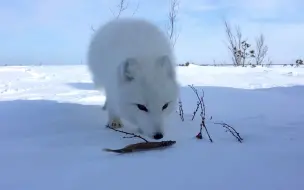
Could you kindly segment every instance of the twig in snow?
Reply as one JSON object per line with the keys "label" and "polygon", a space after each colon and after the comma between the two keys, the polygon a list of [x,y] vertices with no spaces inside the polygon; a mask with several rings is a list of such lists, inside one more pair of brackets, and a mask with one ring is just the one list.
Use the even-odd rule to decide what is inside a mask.
{"label": "twig in snow", "polygon": [[179,102],[179,114],[182,121],[184,121],[184,118],[183,107],[181,99],[180,98],[178,104]]}
{"label": "twig in snow", "polygon": [[193,121],[199,108],[200,108],[200,101],[197,101],[197,105],[195,111],[193,113],[191,121],[192,120]]}
{"label": "twig in snow", "polygon": [[[197,105],[195,110],[193,113],[192,121],[195,117],[196,113],[197,113],[199,108],[201,109],[201,114],[200,112],[201,119],[200,130],[196,137],[199,139],[202,139],[202,128],[205,128],[207,134],[209,138],[210,142],[214,142],[213,141],[210,136],[207,128],[205,122],[205,117],[206,109],[204,101],[204,91],[202,96],[199,96],[197,89],[192,85],[188,85],[194,92],[196,95],[198,99]],[[214,124],[221,125],[225,128],[241,143],[242,143],[243,139],[237,131],[231,126],[226,123],[213,122]],[[212,115],[210,119],[211,121],[212,117]]]}
{"label": "twig in snow", "polygon": [[120,130],[114,128],[109,126],[110,125],[107,125],[105,126],[113,130],[127,135],[132,135],[130,136],[126,136],[122,138],[139,138],[145,141],[145,142],[149,142],[149,141],[142,137],[142,136],[134,134],[135,133],[131,133]]}
{"label": "twig in snow", "polygon": [[[205,111],[204,96],[204,92],[202,90],[203,94],[202,96],[199,96],[199,95],[196,88],[192,85],[188,85],[193,91],[196,95],[198,99],[198,102],[197,107],[198,107],[202,108],[201,109],[201,114],[200,112],[201,119],[200,130],[196,137],[200,139],[202,139],[202,129],[204,128],[208,136],[210,142],[214,142],[213,141],[206,126],[205,121]],[[194,113],[193,119],[191,120],[193,120],[198,109],[198,108],[197,109]]]}
{"label": "twig in snow", "polygon": [[227,131],[229,131],[241,144],[243,140],[243,139],[240,135],[234,128],[227,124],[222,122],[223,123],[219,123],[215,122],[214,124],[220,125],[227,129]]}

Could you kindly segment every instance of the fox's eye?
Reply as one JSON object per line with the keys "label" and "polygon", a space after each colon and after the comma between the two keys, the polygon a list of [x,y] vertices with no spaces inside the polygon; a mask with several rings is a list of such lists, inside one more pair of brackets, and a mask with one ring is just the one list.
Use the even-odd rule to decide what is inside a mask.
{"label": "fox's eye", "polygon": [[162,108],[162,110],[165,110],[168,106],[169,103],[166,103]]}
{"label": "fox's eye", "polygon": [[143,111],[148,112],[148,110],[145,106],[140,104],[136,104],[138,108],[139,109]]}

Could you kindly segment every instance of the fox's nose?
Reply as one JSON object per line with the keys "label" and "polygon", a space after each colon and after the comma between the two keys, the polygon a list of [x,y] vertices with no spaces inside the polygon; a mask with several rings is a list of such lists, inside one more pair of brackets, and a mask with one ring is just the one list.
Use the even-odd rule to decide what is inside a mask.
{"label": "fox's nose", "polygon": [[163,138],[163,134],[161,133],[157,133],[153,136],[155,138],[153,139],[159,140],[157,139],[162,139]]}

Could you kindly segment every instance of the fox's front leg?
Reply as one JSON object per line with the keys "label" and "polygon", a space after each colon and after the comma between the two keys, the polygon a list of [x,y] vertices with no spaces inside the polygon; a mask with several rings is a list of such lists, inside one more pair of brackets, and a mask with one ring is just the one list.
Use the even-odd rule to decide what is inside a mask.
{"label": "fox's front leg", "polygon": [[111,127],[116,129],[119,128],[123,127],[123,124],[121,120],[118,116],[113,115],[109,113],[108,120],[108,125]]}
{"label": "fox's front leg", "polygon": [[115,128],[119,128],[123,127],[123,124],[119,116],[115,113],[111,107],[111,106],[108,101],[105,104],[106,107],[108,111],[108,125],[111,127],[117,129]]}

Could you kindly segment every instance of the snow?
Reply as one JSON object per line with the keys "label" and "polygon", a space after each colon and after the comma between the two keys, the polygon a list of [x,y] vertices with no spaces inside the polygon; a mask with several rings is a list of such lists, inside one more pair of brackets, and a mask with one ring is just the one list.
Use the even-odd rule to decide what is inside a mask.
{"label": "snow", "polygon": [[[178,77],[180,81],[185,121],[183,123],[176,112],[169,119],[167,133],[164,140],[177,140],[176,144],[167,149],[127,154],[118,154],[102,151],[103,148],[120,148],[131,143],[142,142],[138,138],[123,138],[123,134],[105,128],[106,112],[101,109],[104,102],[104,95],[94,90],[88,71],[84,65],[77,66],[0,66],[0,149],[0,190],[52,190],[56,189],[73,190],[131,189],[136,190],[173,189],[177,190],[192,189],[223,190],[304,190],[304,148],[304,68],[274,66],[269,68],[263,67],[249,68],[200,66],[178,67]],[[200,119],[198,115],[191,122],[191,116],[196,107],[196,96],[188,85],[193,84],[199,91],[204,90],[207,118],[214,117],[211,121],[207,120],[206,123],[214,142],[210,143],[204,131],[202,140],[194,138],[199,130]],[[241,144],[220,126],[211,122],[224,122],[234,127],[240,134],[244,140]]]}

